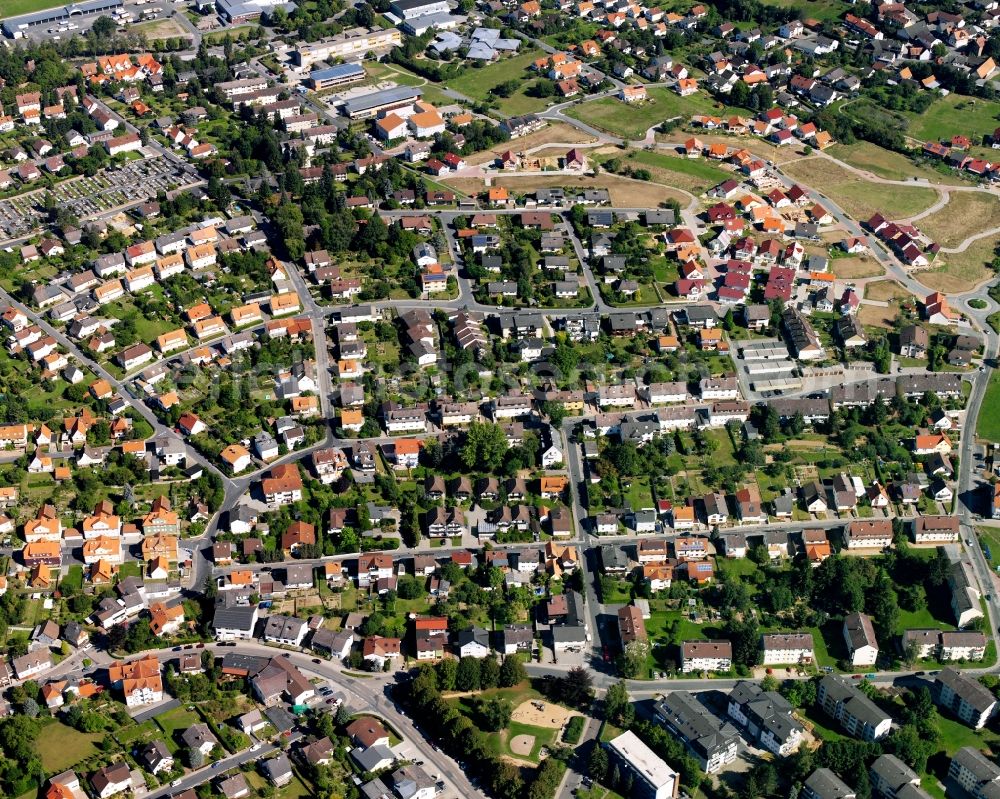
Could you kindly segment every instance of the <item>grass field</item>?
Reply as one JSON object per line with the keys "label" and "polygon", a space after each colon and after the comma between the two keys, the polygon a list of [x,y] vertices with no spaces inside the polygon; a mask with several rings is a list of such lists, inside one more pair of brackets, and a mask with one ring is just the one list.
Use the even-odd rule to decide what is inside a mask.
{"label": "grass field", "polygon": [[366,61],[363,66],[369,79],[377,81],[390,80],[400,85],[413,86],[421,86],[426,80],[395,65],[381,62]]}
{"label": "grass field", "polygon": [[990,380],[977,421],[977,436],[985,441],[994,442],[1000,442],[1000,372],[994,370],[990,376]]}
{"label": "grass field", "polygon": [[918,221],[917,224],[922,231],[944,247],[957,247],[969,237],[985,230],[1000,226],[1000,200],[994,195],[983,192],[960,191],[951,193],[947,204],[940,210]]}
{"label": "grass field", "polygon": [[251,25],[243,25],[219,31],[204,34],[203,38],[211,43],[220,43],[224,41],[227,35],[234,40],[238,38],[242,33],[251,31],[257,26]]}
{"label": "grass field", "polygon": [[509,80],[528,77],[528,69],[534,61],[544,55],[539,49],[530,49],[510,58],[506,58],[482,68],[470,68],[457,78],[448,82],[448,88],[474,99],[483,100],[488,98],[493,88]]}
{"label": "grass field", "polygon": [[75,764],[96,754],[97,750],[95,743],[104,736],[98,733],[88,734],[82,733],[59,722],[53,722],[46,725],[40,733],[35,745],[46,773],[53,774],[72,768]]}
{"label": "grass field", "polygon": [[648,129],[670,119],[680,117],[684,119],[696,114],[709,114],[724,115],[730,113],[748,113],[740,109],[727,107],[715,102],[707,95],[701,92],[683,98],[671,90],[660,87],[648,88],[648,101],[627,106],[616,98],[610,97],[590,102],[580,103],[565,111],[568,115],[620,137],[632,140],[642,139]]}
{"label": "grass field", "polygon": [[182,732],[192,725],[201,721],[201,718],[197,712],[188,710],[184,707],[178,707],[157,716],[155,720],[167,737],[172,738],[174,734]]}
{"label": "grass field", "polygon": [[5,0],[0,9],[0,19],[4,19],[11,16],[18,16],[57,7],[59,4],[49,0]]}
{"label": "grass field", "polygon": [[641,150],[630,154],[628,161],[652,172],[655,181],[698,194],[731,177],[731,173],[721,169],[713,164],[699,159],[689,159]]}
{"label": "grass field", "polygon": [[936,100],[923,114],[905,114],[909,121],[908,134],[922,141],[929,140],[949,140],[953,135],[961,133],[970,137],[974,144],[979,144],[983,136],[991,134],[1000,124],[1000,103],[954,94]]}
{"label": "grass field", "polygon": [[938,191],[928,187],[904,187],[880,184],[864,180],[835,163],[819,157],[815,157],[784,165],[783,170],[790,176],[820,190],[848,214],[858,220],[865,220],[877,211],[892,219],[904,219],[915,215],[931,206],[938,199]]}
{"label": "grass field", "polygon": [[961,253],[941,253],[937,261],[943,258],[943,264],[939,267],[920,274],[920,281],[929,288],[947,293],[962,293],[970,290],[983,281],[991,277],[993,273],[989,266],[995,256],[995,252],[1000,242],[1000,236],[992,236],[975,241]]}
{"label": "grass field", "polygon": [[823,20],[831,20],[839,17],[851,6],[839,0],[764,0],[764,5],[800,11],[802,18],[813,18]]}
{"label": "grass field", "polygon": [[1000,736],[995,732],[989,729],[975,730],[961,723],[941,715],[938,719],[939,742],[949,757],[963,747],[970,746],[978,750],[988,747],[995,750],[1000,740]]}
{"label": "grass field", "polygon": [[959,184],[963,182],[949,170],[940,172],[928,166],[916,164],[905,155],[887,150],[869,142],[859,141],[849,145],[838,144],[824,151],[829,155],[858,168],[866,170],[878,176],[891,180],[908,180],[914,177],[925,178],[933,183],[948,184]]}

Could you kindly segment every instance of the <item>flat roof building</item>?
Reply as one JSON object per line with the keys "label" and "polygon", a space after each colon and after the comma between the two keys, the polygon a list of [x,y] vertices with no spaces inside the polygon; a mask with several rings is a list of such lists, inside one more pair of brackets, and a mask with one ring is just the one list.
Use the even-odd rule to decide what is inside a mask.
{"label": "flat roof building", "polygon": [[379,112],[386,111],[412,104],[422,96],[422,89],[415,87],[400,86],[370,93],[346,101],[343,106],[343,113],[351,119],[364,119],[376,116]]}
{"label": "flat roof building", "polygon": [[631,731],[626,731],[608,743],[607,748],[620,768],[627,771],[633,778],[631,795],[643,799],[671,799],[678,795],[679,781],[677,773],[671,768]]}
{"label": "flat roof building", "polygon": [[341,64],[331,67],[310,72],[308,82],[314,90],[322,90],[365,79],[365,73],[363,67],[359,64]]}

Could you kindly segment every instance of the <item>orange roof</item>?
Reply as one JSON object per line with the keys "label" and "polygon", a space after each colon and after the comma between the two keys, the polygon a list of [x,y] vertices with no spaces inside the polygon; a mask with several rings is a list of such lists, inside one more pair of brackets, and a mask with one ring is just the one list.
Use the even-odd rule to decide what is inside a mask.
{"label": "orange roof", "polygon": [[363,424],[364,420],[363,411],[360,409],[342,409],[340,413],[342,424],[346,425],[351,424]]}
{"label": "orange roof", "polygon": [[60,553],[60,544],[56,541],[39,541],[26,544],[22,550],[22,554],[25,559],[44,557],[57,557]]}
{"label": "orange roof", "polygon": [[564,476],[560,475],[549,475],[547,476],[542,476],[540,480],[540,489],[544,492],[562,492],[568,483],[568,479]]}
{"label": "orange roof", "polygon": [[254,573],[249,570],[238,570],[230,573],[229,580],[231,585],[238,586],[247,586],[252,585]]}
{"label": "orange roof", "polygon": [[249,451],[239,444],[231,444],[222,450],[220,454],[223,460],[232,465],[242,458],[251,456]]}
{"label": "orange roof", "polygon": [[160,673],[160,664],[155,655],[148,655],[131,662],[116,662],[107,668],[109,679],[113,684],[125,679],[135,679],[143,677],[151,677]]}
{"label": "orange roof", "polygon": [[447,630],[448,622],[448,618],[438,617],[419,617],[414,620],[414,629],[418,631],[439,630]]}
{"label": "orange roof", "polygon": [[279,311],[286,311],[300,308],[301,306],[299,298],[297,294],[293,292],[288,292],[276,296],[272,298],[270,303],[272,312]]}
{"label": "orange roof", "polygon": [[835,276],[831,273],[814,271],[810,273],[810,281],[835,282]]}
{"label": "orange roof", "polygon": [[404,439],[400,439],[395,442],[395,453],[398,455],[410,455],[419,453],[422,442],[418,439],[406,438]]}
{"label": "orange roof", "polygon": [[189,322],[195,322],[211,316],[213,312],[210,306],[206,303],[201,303],[193,306],[185,312],[185,316]]}

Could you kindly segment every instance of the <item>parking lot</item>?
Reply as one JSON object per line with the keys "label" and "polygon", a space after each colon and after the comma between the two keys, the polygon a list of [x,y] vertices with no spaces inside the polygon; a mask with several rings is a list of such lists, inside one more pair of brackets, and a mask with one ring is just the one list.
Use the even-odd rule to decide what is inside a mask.
{"label": "parking lot", "polygon": [[[128,162],[116,168],[102,171],[94,176],[65,181],[57,185],[51,190],[58,204],[67,208],[81,220],[95,216],[117,207],[145,201],[156,196],[160,190],[167,192],[180,187],[200,182],[200,178],[192,168],[169,161],[157,155]],[[0,230],[8,240],[28,235],[43,223],[43,210],[39,207],[46,190],[42,189],[0,201]]]}

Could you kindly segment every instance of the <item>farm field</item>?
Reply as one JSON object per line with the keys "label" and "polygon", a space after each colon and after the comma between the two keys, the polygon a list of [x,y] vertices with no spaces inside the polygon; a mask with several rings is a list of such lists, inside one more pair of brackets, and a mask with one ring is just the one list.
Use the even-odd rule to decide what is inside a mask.
{"label": "farm field", "polygon": [[1000,200],[994,195],[983,192],[960,191],[951,193],[947,204],[940,210],[919,220],[917,224],[922,231],[944,247],[949,248],[961,245],[968,237],[1000,225]]}
{"label": "farm field", "polygon": [[915,163],[903,154],[888,150],[866,141],[859,140],[850,145],[836,144],[824,152],[841,161],[889,180],[910,180],[917,177],[936,184],[951,185],[963,185],[963,181],[949,169],[939,171],[928,165]]}
{"label": "farm field", "polygon": [[717,103],[701,92],[683,98],[672,91],[661,87],[655,87],[648,90],[648,101],[627,106],[615,97],[604,98],[591,102],[580,103],[565,111],[568,115],[620,137],[632,140],[643,139],[649,128],[676,117],[687,118],[695,114],[717,114],[740,113],[741,109],[731,108]]}
{"label": "farm field", "polygon": [[844,210],[847,214],[858,220],[864,220],[877,211],[892,219],[903,219],[911,217],[930,207],[938,198],[938,191],[929,187],[904,187],[880,184],[859,179],[856,175],[833,162],[818,156],[786,165],[782,168],[789,176],[821,191]]}

